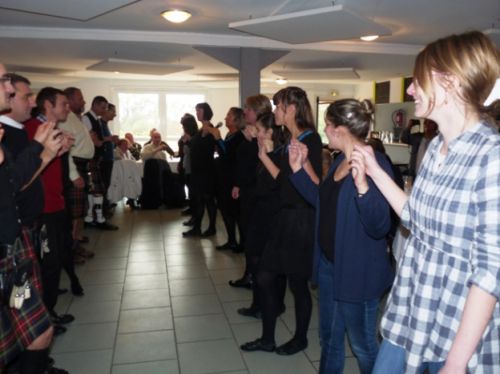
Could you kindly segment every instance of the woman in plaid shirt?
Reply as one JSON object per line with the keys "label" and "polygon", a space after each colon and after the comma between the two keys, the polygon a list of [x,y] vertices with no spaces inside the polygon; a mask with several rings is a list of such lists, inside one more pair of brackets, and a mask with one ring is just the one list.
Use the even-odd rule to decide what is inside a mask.
{"label": "woman in plaid shirt", "polygon": [[[428,45],[417,57],[414,72],[414,82],[407,90],[415,99],[415,112],[417,116],[431,119],[439,124],[440,135],[432,141],[423,160],[419,174],[410,196],[406,196],[376,162],[370,147],[358,147],[351,158],[357,168],[369,175],[411,232],[395,280],[381,325],[383,340],[374,370],[375,374],[408,373],[422,373],[426,368],[431,373],[500,373],[500,204],[500,136],[493,126],[500,104],[496,84],[500,85],[499,53],[493,43],[481,32],[470,32],[441,39]],[[487,98],[490,92],[497,92],[496,97]]]}

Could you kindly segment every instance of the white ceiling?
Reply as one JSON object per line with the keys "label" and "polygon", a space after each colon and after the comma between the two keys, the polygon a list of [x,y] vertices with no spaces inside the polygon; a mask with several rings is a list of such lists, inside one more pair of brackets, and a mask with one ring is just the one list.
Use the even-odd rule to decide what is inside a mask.
{"label": "white ceiling", "polygon": [[[336,1],[335,6],[341,5],[358,16],[389,29],[391,34],[371,43],[354,40],[312,42],[303,44],[293,44],[251,35],[229,28],[229,23],[274,16],[332,6],[332,1],[318,0],[143,0],[136,1],[114,0],[0,0],[0,60],[12,69],[42,76],[46,74],[57,74],[58,79],[63,80],[110,75],[114,73],[96,73],[85,69],[108,59],[141,61],[145,64],[163,64],[189,66],[194,68],[164,76],[120,74],[123,78],[206,82],[211,80],[218,82],[234,79],[236,71],[192,47],[212,46],[241,48],[246,47],[292,51],[262,70],[262,82],[270,82],[279,75],[284,76],[290,71],[289,83],[296,84],[306,81],[352,81],[353,76],[334,76],[331,69],[355,70],[360,77],[356,81],[378,80],[411,75],[415,54],[427,43],[439,37],[472,29],[484,30],[500,28],[500,0],[352,0]],[[178,25],[167,23],[160,16],[161,11],[179,4],[192,12],[194,16],[184,24]],[[336,28],[339,22],[310,23],[309,30],[314,39],[314,31],[324,36],[326,27]],[[499,44],[498,31],[491,33]],[[15,7],[30,12],[5,9]],[[75,14],[87,21],[76,20]]]}

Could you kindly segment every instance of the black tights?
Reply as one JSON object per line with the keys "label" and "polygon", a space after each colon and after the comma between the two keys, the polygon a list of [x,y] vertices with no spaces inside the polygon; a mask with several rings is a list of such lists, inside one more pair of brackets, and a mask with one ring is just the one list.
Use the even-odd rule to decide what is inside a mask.
{"label": "black tights", "polygon": [[306,340],[312,309],[312,300],[308,285],[308,278],[302,275],[295,274],[283,275],[271,272],[264,271],[260,271],[257,276],[257,282],[260,292],[260,296],[263,326],[262,339],[268,342],[274,342],[275,329],[277,317],[283,305],[284,291],[286,288],[286,282],[287,278],[292,293],[294,297],[296,326],[295,333],[293,338],[299,340]]}

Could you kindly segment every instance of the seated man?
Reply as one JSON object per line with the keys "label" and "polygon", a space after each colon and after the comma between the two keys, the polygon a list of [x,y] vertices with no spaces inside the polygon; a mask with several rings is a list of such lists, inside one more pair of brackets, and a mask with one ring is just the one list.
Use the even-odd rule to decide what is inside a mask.
{"label": "seated man", "polygon": [[162,141],[161,134],[158,132],[152,132],[152,140],[150,144],[145,145],[141,153],[141,160],[145,161],[152,158],[157,159],[163,160],[167,160],[165,151],[166,151],[168,146]]}

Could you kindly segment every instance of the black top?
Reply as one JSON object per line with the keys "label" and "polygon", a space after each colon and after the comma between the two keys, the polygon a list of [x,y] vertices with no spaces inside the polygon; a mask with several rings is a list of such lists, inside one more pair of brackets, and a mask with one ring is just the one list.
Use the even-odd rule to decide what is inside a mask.
{"label": "black top", "polygon": [[237,150],[240,145],[245,139],[241,131],[238,131],[233,133],[228,133],[223,141],[221,140],[218,141],[219,157],[215,161],[218,179],[223,184],[231,187],[235,185],[235,180],[237,164]]}
{"label": "black top", "polygon": [[[277,180],[273,178],[264,165],[259,161],[257,167],[256,182],[255,193],[256,197],[260,199],[264,198],[267,199],[269,198],[277,202],[278,202],[278,185]],[[277,149],[267,154],[273,163],[278,164],[280,157],[280,150]]]}
{"label": "black top", "polygon": [[322,252],[330,262],[334,262],[335,248],[335,233],[339,194],[345,177],[339,181],[335,181],[333,176],[328,178],[320,185],[319,194],[319,205],[324,209],[320,209],[319,216],[318,239]]}
{"label": "black top", "polygon": [[[95,118],[90,112],[88,112],[83,115],[87,117],[88,117],[92,126],[92,130],[100,141],[103,141],[104,139],[102,126],[100,120]],[[95,146],[94,159],[100,159],[103,155],[103,146],[97,147],[99,146]]]}
{"label": "black top", "polygon": [[242,141],[237,150],[236,177],[234,185],[242,189],[251,189],[255,187],[258,160],[258,146],[257,141],[254,137],[250,142],[246,138]]}
{"label": "black top", "polygon": [[[29,187],[17,195],[17,200],[16,202],[19,208],[19,212],[23,226],[32,226],[42,213],[44,205],[44,193],[42,183],[40,178],[36,178]],[[29,147],[32,142],[29,139],[27,133],[24,129],[20,129],[10,126],[7,124],[1,124],[5,131],[5,134],[2,141],[3,146],[9,151],[14,161],[18,158],[19,154],[25,149]]]}
{"label": "black top", "polygon": [[214,153],[216,145],[215,138],[209,133],[202,135],[201,129],[196,135],[192,137],[190,145],[190,150],[191,164],[192,174],[199,173],[207,174],[208,173],[213,173],[214,169]]}
{"label": "black top", "polygon": [[[288,150],[286,146],[284,146],[282,152],[283,152],[279,166],[280,172],[278,176],[280,183],[280,199],[282,207],[296,207],[307,206],[309,205],[291,183],[288,178],[292,173],[288,158]],[[308,158],[317,176],[321,181],[322,173],[322,143],[319,133],[308,131],[304,132],[298,139],[308,147]]]}
{"label": "black top", "polygon": [[32,142],[30,146],[21,152],[15,161],[9,151],[2,146],[5,158],[0,167],[0,243],[5,244],[13,244],[15,240],[20,234],[21,224],[20,214],[16,205],[17,198],[17,194],[21,187],[29,181],[41,164],[40,154],[43,149],[42,145],[36,142]]}

